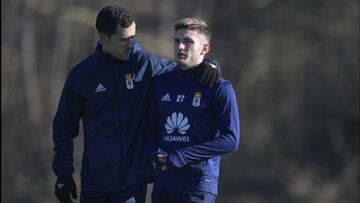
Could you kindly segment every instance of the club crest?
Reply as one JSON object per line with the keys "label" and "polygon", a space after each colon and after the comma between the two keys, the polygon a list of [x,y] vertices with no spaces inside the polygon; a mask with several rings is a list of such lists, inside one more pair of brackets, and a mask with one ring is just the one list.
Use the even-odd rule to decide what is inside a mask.
{"label": "club crest", "polygon": [[132,79],[132,74],[125,74],[125,78],[127,89],[133,89],[134,88],[133,77]]}
{"label": "club crest", "polygon": [[201,94],[202,96],[201,92],[195,92],[195,93],[192,104],[194,107],[199,107],[200,106],[201,98]]}

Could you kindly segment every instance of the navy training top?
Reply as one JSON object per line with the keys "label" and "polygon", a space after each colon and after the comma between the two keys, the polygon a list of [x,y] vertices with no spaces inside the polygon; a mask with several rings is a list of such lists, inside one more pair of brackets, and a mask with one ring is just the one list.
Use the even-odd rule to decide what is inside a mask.
{"label": "navy training top", "polygon": [[189,191],[204,191],[217,195],[217,190],[219,174],[220,155],[237,150],[238,148],[240,136],[240,129],[239,116],[235,94],[232,86],[230,82],[220,77],[220,83],[210,88],[201,85],[198,79],[200,72],[199,67],[186,70],[178,69],[174,71],[163,74],[154,78],[151,88],[149,98],[150,102],[148,112],[147,142],[149,143],[148,153],[152,160],[156,162],[156,154],[160,151],[164,151],[168,153],[167,170],[163,171],[157,169],[154,182],[154,188],[158,188],[177,189]]}

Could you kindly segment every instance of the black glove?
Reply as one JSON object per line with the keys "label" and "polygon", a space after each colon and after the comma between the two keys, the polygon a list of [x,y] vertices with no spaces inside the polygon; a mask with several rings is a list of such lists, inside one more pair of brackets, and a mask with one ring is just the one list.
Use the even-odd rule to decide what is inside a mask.
{"label": "black glove", "polygon": [[204,86],[211,87],[219,82],[220,77],[221,73],[220,72],[220,67],[219,69],[218,64],[216,61],[208,59],[204,59],[200,66],[202,72],[201,75],[201,79],[200,81]]}
{"label": "black glove", "polygon": [[73,203],[73,202],[70,197],[70,192],[71,194],[71,196],[75,199],[77,198],[76,187],[75,181],[71,175],[65,175],[61,176],[58,176],[55,186],[55,195],[61,203]]}

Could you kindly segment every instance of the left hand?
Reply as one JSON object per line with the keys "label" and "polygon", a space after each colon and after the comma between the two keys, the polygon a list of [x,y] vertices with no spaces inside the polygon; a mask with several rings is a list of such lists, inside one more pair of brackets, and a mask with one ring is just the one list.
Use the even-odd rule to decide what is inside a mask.
{"label": "left hand", "polygon": [[220,69],[215,65],[208,59],[204,59],[201,65],[202,70],[201,77],[200,81],[204,86],[211,87],[219,82],[220,74]]}
{"label": "left hand", "polygon": [[59,176],[58,177],[55,186],[55,195],[61,203],[73,203],[73,201],[71,199],[72,196],[75,200],[77,198],[76,185],[76,184],[72,176],[73,175],[61,175]]}

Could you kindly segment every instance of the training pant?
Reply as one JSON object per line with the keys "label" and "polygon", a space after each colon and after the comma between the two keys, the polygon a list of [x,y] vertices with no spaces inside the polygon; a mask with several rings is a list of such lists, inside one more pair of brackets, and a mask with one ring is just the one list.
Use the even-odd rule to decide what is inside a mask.
{"label": "training pant", "polygon": [[193,192],[180,190],[170,189],[154,189],[152,193],[152,203],[215,203],[216,195],[207,192],[197,191]]}
{"label": "training pant", "polygon": [[109,192],[84,191],[81,193],[80,198],[80,202],[83,203],[145,203],[147,187],[147,183],[143,184],[140,184],[126,188],[124,190]]}

